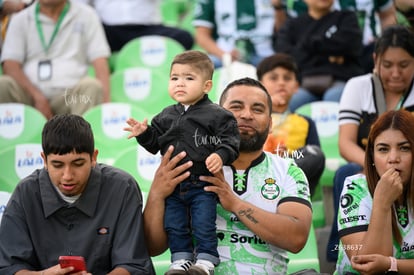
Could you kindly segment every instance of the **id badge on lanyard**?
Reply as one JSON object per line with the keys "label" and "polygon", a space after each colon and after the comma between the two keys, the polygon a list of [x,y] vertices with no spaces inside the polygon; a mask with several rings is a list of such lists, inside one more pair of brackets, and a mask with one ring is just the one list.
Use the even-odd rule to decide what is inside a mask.
{"label": "id badge on lanyard", "polygon": [[[35,13],[35,17],[36,27],[43,47],[46,53],[47,53],[57,34],[64,17],[67,13],[69,9],[69,2],[66,3],[58,19],[53,32],[51,36],[50,41],[46,43],[41,23],[39,18],[40,10],[40,4],[36,2]],[[39,81],[46,81],[52,78],[52,61],[47,59],[39,61],[38,66],[38,77]]]}
{"label": "id badge on lanyard", "polygon": [[38,80],[41,81],[46,81],[51,79],[52,77],[52,64],[51,60],[43,60],[38,62]]}

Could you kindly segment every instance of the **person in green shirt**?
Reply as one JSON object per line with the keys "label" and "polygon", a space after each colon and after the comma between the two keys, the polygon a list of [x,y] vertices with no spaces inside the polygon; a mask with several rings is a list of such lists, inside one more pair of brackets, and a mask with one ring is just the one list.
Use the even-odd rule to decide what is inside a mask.
{"label": "person in green shirt", "polygon": [[195,39],[197,44],[208,53],[216,68],[223,66],[223,56],[230,54],[232,60],[246,63],[256,65],[265,57],[275,53],[272,47],[275,22],[275,14],[270,1],[256,0],[196,0],[195,4],[193,24],[195,28]]}

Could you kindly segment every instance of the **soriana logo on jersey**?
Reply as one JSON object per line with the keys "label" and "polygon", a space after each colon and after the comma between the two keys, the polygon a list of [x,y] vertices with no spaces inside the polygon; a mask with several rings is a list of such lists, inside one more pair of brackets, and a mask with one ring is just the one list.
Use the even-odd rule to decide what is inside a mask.
{"label": "soriana logo on jersey", "polygon": [[41,156],[42,149],[41,144],[20,144],[15,146],[15,167],[16,175],[21,179],[31,174],[34,170],[43,168],[44,166],[43,160]]}
{"label": "soriana logo on jersey", "polygon": [[166,62],[167,54],[167,50],[166,39],[161,36],[147,36],[140,38],[141,42],[141,46],[140,51],[141,59],[143,63],[151,67],[159,66]]}
{"label": "soriana logo on jersey", "polygon": [[152,81],[152,77],[151,70],[147,68],[131,68],[124,71],[124,90],[127,97],[134,101],[141,101],[147,98],[150,94]]}
{"label": "soriana logo on jersey", "polygon": [[22,104],[6,103],[8,104],[0,104],[0,136],[7,139],[12,139],[17,137],[21,135],[23,131],[24,127],[24,105]]}
{"label": "soriana logo on jersey", "polygon": [[103,131],[105,135],[111,138],[118,139],[125,137],[125,132],[123,129],[126,125],[126,121],[131,115],[131,108],[129,104],[119,103],[109,103],[102,105],[102,112],[101,116],[102,118],[101,122]]}

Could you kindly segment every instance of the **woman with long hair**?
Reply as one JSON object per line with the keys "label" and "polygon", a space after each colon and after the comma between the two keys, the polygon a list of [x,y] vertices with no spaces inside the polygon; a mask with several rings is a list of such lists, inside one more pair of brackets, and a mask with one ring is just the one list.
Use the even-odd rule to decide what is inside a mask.
{"label": "woman with long hair", "polygon": [[359,174],[346,178],[340,201],[337,223],[341,240],[338,246],[339,254],[336,273],[341,274],[383,274],[389,272],[398,272],[398,274],[412,274],[414,267],[414,217],[413,213],[414,197],[414,170],[413,166],[414,144],[414,135],[412,131],[414,124],[414,117],[411,112],[404,110],[390,110],[380,116],[372,126],[367,142],[365,157],[365,174]]}

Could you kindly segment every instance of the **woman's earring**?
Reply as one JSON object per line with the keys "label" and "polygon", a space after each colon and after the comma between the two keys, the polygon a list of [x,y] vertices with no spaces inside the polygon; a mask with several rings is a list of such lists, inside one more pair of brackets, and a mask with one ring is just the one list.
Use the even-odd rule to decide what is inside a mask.
{"label": "woman's earring", "polygon": [[372,166],[375,166],[375,163],[372,163]]}

